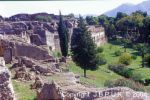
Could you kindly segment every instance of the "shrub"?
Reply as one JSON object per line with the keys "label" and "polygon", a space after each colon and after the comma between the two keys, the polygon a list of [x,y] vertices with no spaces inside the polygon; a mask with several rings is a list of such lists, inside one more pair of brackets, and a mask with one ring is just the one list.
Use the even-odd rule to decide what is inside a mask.
{"label": "shrub", "polygon": [[132,55],[132,59],[135,60],[137,59],[137,56],[136,55]]}
{"label": "shrub", "polygon": [[118,39],[116,40],[117,44],[122,44],[122,39]]}
{"label": "shrub", "polygon": [[130,65],[132,61],[132,58],[130,54],[128,53],[123,53],[120,57],[119,59],[119,63],[127,65]]}
{"label": "shrub", "polygon": [[131,79],[137,82],[141,82],[142,81],[142,77],[140,73],[134,73],[133,75],[132,73]]}
{"label": "shrub", "polygon": [[105,55],[100,53],[97,54],[98,64],[101,65],[105,65],[107,62],[106,58],[105,60]]}
{"label": "shrub", "polygon": [[137,50],[138,46],[137,45],[133,45],[132,48],[136,50]]}
{"label": "shrub", "polygon": [[132,76],[132,71],[124,65],[122,64],[116,64],[112,65],[109,65],[108,68],[116,73],[125,77],[128,78]]}
{"label": "shrub", "polygon": [[120,56],[122,52],[119,50],[118,50],[114,52],[115,56]]}
{"label": "shrub", "polygon": [[150,83],[150,79],[145,79],[145,81],[144,85],[148,86]]}
{"label": "shrub", "polygon": [[97,51],[98,53],[102,53],[104,51],[103,47],[97,47]]}
{"label": "shrub", "polygon": [[150,54],[146,54],[144,58],[144,62],[150,67]]}
{"label": "shrub", "polygon": [[[108,87],[115,87],[119,86],[128,87],[136,91],[146,91],[146,90],[143,85],[137,82],[131,81],[133,80],[125,79],[117,79],[119,80],[111,81],[106,81],[104,85]],[[109,82],[111,83],[108,83]]]}
{"label": "shrub", "polygon": [[60,52],[55,51],[54,53],[53,51],[53,56],[55,57],[59,57],[58,58],[62,56]]}

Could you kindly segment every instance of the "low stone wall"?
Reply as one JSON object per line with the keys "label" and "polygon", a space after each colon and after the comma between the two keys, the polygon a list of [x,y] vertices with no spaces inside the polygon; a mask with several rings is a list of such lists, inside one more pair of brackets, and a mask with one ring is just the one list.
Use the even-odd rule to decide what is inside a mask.
{"label": "low stone wall", "polygon": [[25,57],[31,58],[37,60],[42,60],[53,59],[53,58],[49,53],[49,48],[38,46],[31,44],[25,43],[21,41],[18,41],[14,39],[15,40],[12,40],[8,38],[6,39],[1,39],[0,44],[0,48],[1,46],[4,51],[5,52],[2,52],[2,54],[3,55],[6,62],[7,63],[11,63],[11,61],[13,58],[14,57],[27,56]]}
{"label": "low stone wall", "polygon": [[[1,63],[3,64],[0,64],[0,100],[15,100],[15,97],[13,87],[11,82],[11,78],[10,75],[11,75],[7,67],[3,66],[4,62],[4,59]],[[2,59],[4,58],[0,58],[1,59]]]}
{"label": "low stone wall", "polygon": [[51,59],[52,57],[51,55],[50,57],[48,50],[41,48],[40,47],[29,44],[17,43],[16,42],[14,50],[15,52],[15,56],[25,56],[29,58],[32,58],[38,60],[42,60]]}

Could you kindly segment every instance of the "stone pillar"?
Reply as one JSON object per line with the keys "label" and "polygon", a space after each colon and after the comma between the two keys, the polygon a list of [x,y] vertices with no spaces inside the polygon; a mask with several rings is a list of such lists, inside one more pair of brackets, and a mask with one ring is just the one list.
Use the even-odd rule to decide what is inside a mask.
{"label": "stone pillar", "polygon": [[12,49],[13,48],[9,47],[5,49],[4,54],[4,58],[6,62],[7,63],[11,63],[12,59],[12,55],[13,57],[12,53]]}

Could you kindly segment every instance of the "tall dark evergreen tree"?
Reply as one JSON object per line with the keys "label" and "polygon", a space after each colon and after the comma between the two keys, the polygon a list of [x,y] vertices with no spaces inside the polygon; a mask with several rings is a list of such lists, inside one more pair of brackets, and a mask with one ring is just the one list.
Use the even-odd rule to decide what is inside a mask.
{"label": "tall dark evergreen tree", "polygon": [[96,70],[98,67],[98,62],[96,54],[97,53],[96,50],[96,45],[93,40],[91,36],[91,33],[88,31],[83,18],[81,16],[80,18],[78,28],[74,29],[71,41],[71,48],[73,61],[84,70],[84,77],[86,77],[86,70]]}
{"label": "tall dark evergreen tree", "polygon": [[60,43],[60,45],[62,56],[66,57],[68,54],[68,30],[64,22],[60,11],[60,18],[58,27],[58,31]]}

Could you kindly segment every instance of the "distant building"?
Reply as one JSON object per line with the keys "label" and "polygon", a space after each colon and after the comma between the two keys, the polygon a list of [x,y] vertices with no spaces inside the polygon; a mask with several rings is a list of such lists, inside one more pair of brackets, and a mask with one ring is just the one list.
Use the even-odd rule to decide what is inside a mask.
{"label": "distant building", "polygon": [[88,31],[92,32],[91,33],[91,35],[93,39],[97,46],[99,46],[106,43],[107,41],[107,37],[106,37],[104,28],[100,26],[90,25],[91,26],[86,26],[88,27]]}
{"label": "distant building", "polygon": [[35,34],[31,35],[30,39],[31,37],[31,43],[38,45],[47,45],[50,49],[51,50],[55,50],[54,36],[54,33],[51,33],[50,31],[42,29],[37,29],[33,31],[35,32],[33,33]]}

